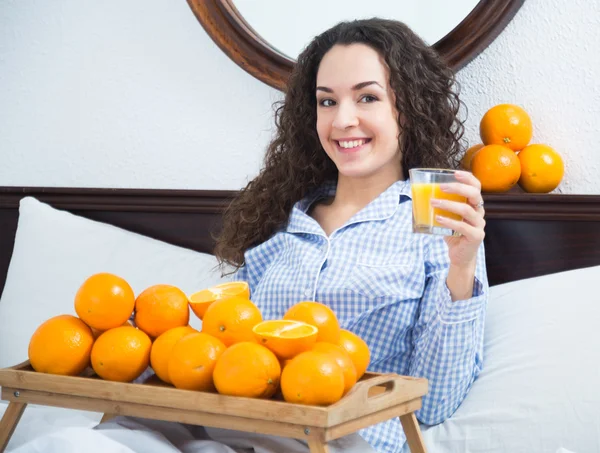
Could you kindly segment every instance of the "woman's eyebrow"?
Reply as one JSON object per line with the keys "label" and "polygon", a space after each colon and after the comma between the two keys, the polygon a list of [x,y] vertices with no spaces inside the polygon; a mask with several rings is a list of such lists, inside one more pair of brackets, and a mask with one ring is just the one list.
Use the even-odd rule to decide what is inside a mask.
{"label": "woman's eyebrow", "polygon": [[[361,82],[353,86],[352,89],[354,91],[360,90],[366,87],[367,86],[375,84],[376,85],[383,89],[383,87],[378,82],[374,81],[364,81],[366,82]],[[321,91],[329,93],[333,93],[333,89],[323,86],[317,86],[316,89],[317,91]]]}

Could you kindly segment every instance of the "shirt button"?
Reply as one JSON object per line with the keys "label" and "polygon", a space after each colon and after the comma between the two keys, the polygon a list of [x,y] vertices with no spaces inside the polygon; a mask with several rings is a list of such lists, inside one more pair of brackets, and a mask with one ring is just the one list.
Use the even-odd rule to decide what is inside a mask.
{"label": "shirt button", "polygon": [[313,292],[309,289],[306,289],[304,293],[305,297],[310,297],[312,293]]}

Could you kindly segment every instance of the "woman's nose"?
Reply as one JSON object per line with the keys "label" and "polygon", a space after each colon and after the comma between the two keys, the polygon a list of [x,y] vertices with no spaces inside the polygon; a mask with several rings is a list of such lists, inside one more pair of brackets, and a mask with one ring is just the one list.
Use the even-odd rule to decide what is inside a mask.
{"label": "woman's nose", "polygon": [[347,103],[339,103],[337,109],[332,126],[338,129],[346,129],[350,127],[357,126],[359,122],[356,110],[353,104]]}

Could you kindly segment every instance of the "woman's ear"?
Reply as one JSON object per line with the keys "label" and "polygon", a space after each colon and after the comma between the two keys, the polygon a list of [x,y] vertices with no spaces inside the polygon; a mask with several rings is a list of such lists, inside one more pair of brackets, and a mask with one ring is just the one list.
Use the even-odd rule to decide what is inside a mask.
{"label": "woman's ear", "polygon": [[403,129],[406,123],[406,118],[404,114],[400,113],[399,115],[399,119],[398,120],[400,128]]}

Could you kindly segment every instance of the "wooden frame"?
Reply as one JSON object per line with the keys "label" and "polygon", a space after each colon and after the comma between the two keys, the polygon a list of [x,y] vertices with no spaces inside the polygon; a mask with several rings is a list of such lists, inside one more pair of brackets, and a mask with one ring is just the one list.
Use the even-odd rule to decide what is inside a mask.
{"label": "wooden frame", "polygon": [[[236,9],[232,0],[187,0],[197,19],[214,42],[237,64],[248,73],[272,87],[283,91],[295,61],[276,50],[257,33],[250,26]],[[480,0],[476,7],[459,25],[433,46],[450,66],[456,71],[464,67],[491,43],[496,38],[515,15],[525,0]]]}

